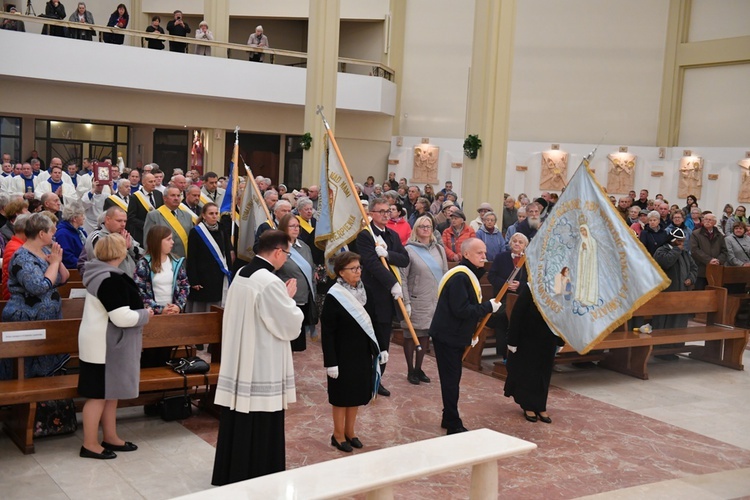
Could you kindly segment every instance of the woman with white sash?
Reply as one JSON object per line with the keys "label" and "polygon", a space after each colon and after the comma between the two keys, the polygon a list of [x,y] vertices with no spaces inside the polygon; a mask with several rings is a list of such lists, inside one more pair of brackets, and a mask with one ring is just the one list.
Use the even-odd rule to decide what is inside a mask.
{"label": "woman with white sash", "polygon": [[212,305],[223,306],[226,298],[229,281],[231,262],[228,261],[230,246],[229,236],[222,230],[219,224],[219,208],[215,203],[209,202],[202,207],[200,221],[189,233],[188,240],[187,274],[190,285],[190,292],[185,312],[209,312]]}
{"label": "woman with white sash", "polygon": [[[432,218],[428,216],[421,216],[415,221],[409,241],[405,247],[410,259],[408,267],[400,268],[404,302],[422,349],[417,352],[413,339],[405,334],[403,346],[408,368],[407,381],[417,386],[420,382],[429,383],[430,379],[422,369],[422,362],[429,346],[429,337],[428,332],[436,307],[438,286],[444,274],[448,271],[447,260],[444,248],[439,245],[434,233]],[[401,327],[406,328],[405,322]]]}
{"label": "woman with white sash", "polygon": [[315,302],[314,267],[311,248],[304,242],[298,238],[300,231],[300,223],[296,216],[290,213],[283,216],[279,222],[277,229],[289,235],[291,241],[289,257],[282,267],[276,271],[276,275],[285,282],[291,278],[297,279],[297,290],[293,298],[304,315],[300,334],[295,340],[291,341],[292,352],[298,352],[306,350],[306,330],[315,328],[318,320]]}
{"label": "woman with white sash", "polygon": [[321,327],[322,347],[327,375],[329,403],[333,406],[332,413],[334,426],[331,445],[344,452],[352,452],[354,448],[362,448],[363,444],[356,435],[355,424],[359,406],[368,404],[377,393],[380,377],[380,363],[386,362],[385,351],[380,353],[369,310],[372,305],[361,279],[361,267],[359,254],[347,251],[335,256],[333,272],[337,275],[336,283],[329,289],[321,315]]}

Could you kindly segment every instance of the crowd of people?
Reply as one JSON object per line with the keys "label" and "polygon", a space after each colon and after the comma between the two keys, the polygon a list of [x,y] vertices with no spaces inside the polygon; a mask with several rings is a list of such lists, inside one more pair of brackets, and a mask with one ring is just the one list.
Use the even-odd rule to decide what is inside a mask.
{"label": "crowd of people", "polygon": [[[68,16],[64,5],[58,0],[49,0],[41,17],[92,26],[96,24],[93,14],[87,8],[85,2],[78,2],[74,12]],[[146,33],[167,34],[178,37],[188,37],[192,32],[190,25],[184,20],[182,11],[174,10],[172,19],[167,22],[166,32],[161,25],[161,18],[158,14],[151,17],[151,24],[145,29]],[[91,41],[96,39],[96,30],[92,27],[67,27],[52,25],[45,25],[41,34]],[[270,45],[261,25],[258,25],[248,39],[247,45],[255,50],[249,52],[249,60],[255,62],[264,62],[264,49],[269,49]],[[130,19],[126,5],[121,2],[111,14],[105,26],[115,29],[126,29]],[[214,41],[214,36],[206,21],[202,20],[199,24],[194,36],[196,41]],[[3,19],[0,29],[25,32],[26,28],[23,20]],[[123,45],[125,35],[117,33],[102,33],[102,42]],[[155,38],[145,38],[146,45],[149,49],[160,50],[165,49],[165,41]],[[187,53],[188,43],[169,40],[169,51]],[[211,46],[196,43],[193,53],[205,56],[211,56]],[[20,13],[15,4],[5,4],[5,12],[12,14]]]}
{"label": "crowd of people", "polygon": [[[137,396],[132,381],[140,367],[164,365],[170,350],[140,350],[140,341],[133,341],[127,356],[110,354],[114,335],[137,337],[150,316],[206,311],[213,305],[226,305],[222,359],[216,403],[226,409],[221,418],[213,483],[224,484],[284,469],[283,413],[296,398],[292,354],[306,349],[308,340],[321,342],[332,420],[331,445],[345,453],[365,446],[356,426],[358,409],[378,396],[391,396],[384,383],[394,322],[407,321],[397,304],[401,301],[414,329],[415,337],[405,334],[406,380],[414,385],[432,382],[423,368],[423,357],[431,341],[435,351],[443,406],[442,426],[450,434],[467,431],[458,411],[462,356],[481,317],[494,314],[498,355],[508,362],[505,395],[514,399],[529,422],[553,422],[545,407],[554,357],[562,341],[551,332],[534,304],[520,259],[558,199],[546,191],[533,201],[525,194],[505,196],[500,210],[483,201],[470,221],[449,180],[438,193],[429,184],[421,188],[391,174],[379,185],[372,176],[355,186],[370,226],[330,262],[335,278],[327,278],[322,251],[314,244],[320,191],[317,185],[292,191],[261,176],[253,179],[272,216],[256,230],[253,260],[243,262],[230,238],[232,218],[219,212],[228,187],[225,177],[175,169],[168,182],[157,164],[122,170],[108,158],[66,163],[56,156],[45,169],[36,153],[25,162],[15,162],[4,153],[0,192],[0,245],[3,251],[3,322],[61,318],[59,286],[68,279],[68,269],[78,268],[88,293],[80,339],[81,369],[80,393],[85,397],[83,458],[110,459],[138,447],[117,435],[114,414],[118,399]],[[750,266],[750,244],[744,207],[725,206],[721,218],[700,208],[692,195],[682,208],[644,190],[613,200],[615,209],[672,281],[669,291],[705,288],[707,264]],[[509,322],[503,298],[482,298],[479,281],[489,260],[489,281],[496,295],[505,283],[518,298]],[[68,359],[63,355],[26,359],[27,377],[54,374]],[[688,318],[654,317],[654,327],[676,327]],[[92,168],[109,168],[109,181],[94,180]],[[10,377],[10,366],[0,364],[0,377]],[[108,375],[115,364],[130,374]],[[96,431],[101,423],[105,441],[99,444]],[[240,182],[237,203],[250,179]],[[100,325],[101,336],[93,335],[90,325]],[[257,454],[261,448],[269,452],[263,459]]]}

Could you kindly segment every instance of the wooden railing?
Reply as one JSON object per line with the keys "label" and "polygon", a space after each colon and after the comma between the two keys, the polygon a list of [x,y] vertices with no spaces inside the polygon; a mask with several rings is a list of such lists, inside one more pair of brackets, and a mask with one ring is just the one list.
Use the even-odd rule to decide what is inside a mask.
{"label": "wooden railing", "polygon": [[[274,64],[276,56],[282,56],[300,60],[302,63],[291,63],[295,66],[305,65],[308,57],[307,53],[280,49],[265,49],[239,44],[217,41],[208,41],[187,37],[174,36],[166,34],[152,33],[124,28],[117,28],[94,24],[87,24],[83,25],[80,23],[4,12],[0,12],[0,19],[4,19],[57,26],[71,29],[84,30],[92,30],[99,33],[108,33],[131,36],[140,39],[142,47],[145,39],[155,39],[165,41],[173,41],[181,43],[249,53],[261,53],[269,55],[270,62]],[[394,81],[394,70],[380,62],[348,58],[339,58],[339,71],[345,72],[348,65],[365,67],[370,75],[383,78],[390,81]]]}

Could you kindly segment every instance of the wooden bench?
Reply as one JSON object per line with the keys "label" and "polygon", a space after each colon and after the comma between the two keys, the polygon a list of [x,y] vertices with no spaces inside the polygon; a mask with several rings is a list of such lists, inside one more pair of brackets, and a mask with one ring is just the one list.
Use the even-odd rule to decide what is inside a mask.
{"label": "wooden bench", "polygon": [[81,281],[70,281],[57,287],[58,292],[62,298],[69,298],[71,289],[86,289]]}
{"label": "wooden bench", "polygon": [[[78,335],[81,319],[65,319],[61,320],[0,323],[0,358],[10,358],[15,360],[16,379],[0,381],[0,406],[11,405],[10,416],[3,427],[17,446],[26,454],[34,452],[33,431],[36,403],[40,401],[78,397],[77,391],[78,375],[74,374],[37,378],[25,378],[23,358],[27,356],[35,356],[67,353],[76,354],[78,350]],[[143,347],[147,348],[207,344],[211,345],[212,359],[211,368],[208,374],[208,384],[215,385],[218,379],[223,309],[216,308],[210,313],[194,313],[166,316],[153,316],[143,331]],[[142,368],[140,376],[140,394],[154,392],[149,397],[154,400],[161,396],[161,391],[183,389],[183,377],[166,367]],[[46,339],[40,340],[6,341],[6,332],[44,329]],[[188,387],[206,385],[206,378],[202,375],[188,375]]]}
{"label": "wooden bench", "polygon": [[[81,298],[72,299],[68,298],[63,298],[61,301],[61,310],[63,319],[80,319],[82,316],[85,299]],[[4,309],[8,301],[0,301],[0,317]]]}
{"label": "wooden bench", "polygon": [[[746,291],[750,283],[750,267],[739,267],[716,265],[709,264],[706,268],[706,277],[708,282],[711,286],[727,288],[727,285],[741,285]],[[733,325],[737,325],[736,317],[742,302],[750,300],[750,295],[745,291],[737,293],[728,293],[726,307],[726,313],[725,318],[727,323]]]}
{"label": "wooden bench", "polygon": [[[649,334],[640,334],[629,329],[627,322],[595,345],[591,354],[580,355],[567,344],[556,357],[555,364],[582,361],[599,361],[599,366],[645,380],[649,378],[647,366],[650,355],[688,353],[691,358],[739,370],[744,370],[742,359],[750,331],[725,325],[727,289],[708,286],[705,291],[673,292],[661,292],[634,312],[633,317],[649,318],[667,312],[671,314],[682,314],[705,313],[707,318],[705,325],[691,326],[679,328],[656,330]],[[504,379],[507,373],[504,364],[497,362],[492,375]],[[675,347],[668,344],[678,344],[703,341],[704,345],[686,344]]]}
{"label": "wooden bench", "polygon": [[499,489],[497,460],[504,458],[525,454],[538,447],[533,443],[488,429],[480,429],[467,432],[439,437],[359,454],[293,469],[187,495],[179,498],[186,499],[269,498],[339,498],[362,494],[372,499],[393,499],[393,485],[468,466],[473,467],[468,497],[472,499],[498,498]]}

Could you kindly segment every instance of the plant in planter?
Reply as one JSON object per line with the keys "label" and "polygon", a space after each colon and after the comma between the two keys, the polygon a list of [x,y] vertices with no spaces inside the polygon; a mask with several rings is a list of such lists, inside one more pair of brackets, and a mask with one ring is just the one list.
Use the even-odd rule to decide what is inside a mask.
{"label": "plant in planter", "polygon": [[478,154],[479,149],[481,149],[482,145],[481,141],[477,135],[468,135],[463,144],[464,154],[471,159],[476,159]]}
{"label": "plant in planter", "polygon": [[307,132],[301,137],[300,142],[300,147],[305,151],[310,149],[312,144],[312,138],[311,133]]}

